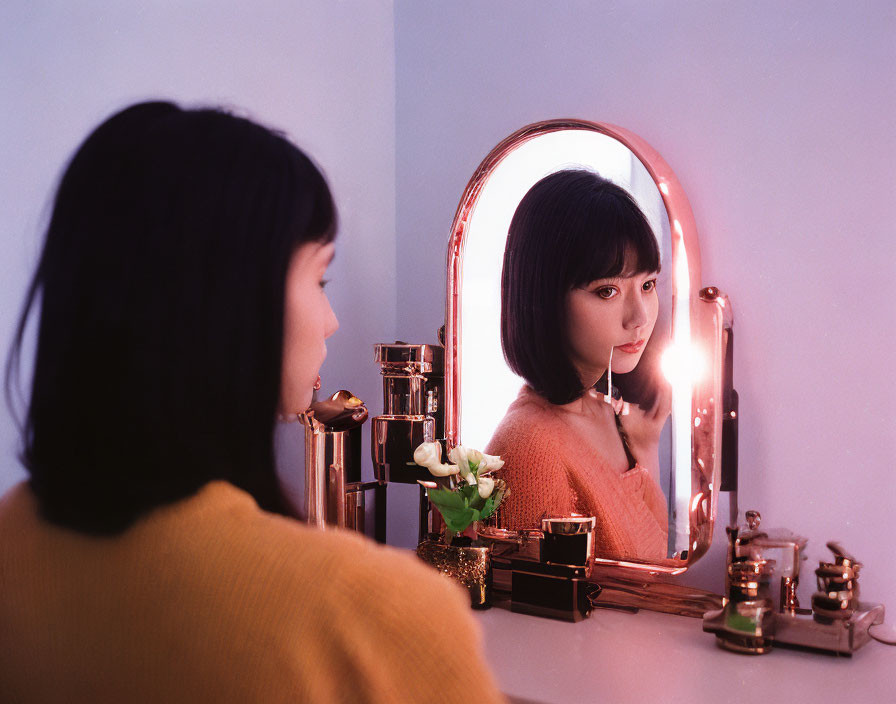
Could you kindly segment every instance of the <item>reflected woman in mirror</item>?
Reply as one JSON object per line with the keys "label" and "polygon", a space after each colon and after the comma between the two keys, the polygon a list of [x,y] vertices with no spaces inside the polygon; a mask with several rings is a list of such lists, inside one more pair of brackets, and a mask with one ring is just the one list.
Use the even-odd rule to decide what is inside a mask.
{"label": "reflected woman in mirror", "polygon": [[576,514],[596,517],[595,555],[612,558],[661,559],[667,557],[667,501],[659,486],[658,449],[660,432],[670,411],[670,393],[663,383],[639,398],[641,405],[607,395],[607,371],[622,375],[634,371],[650,340],[658,315],[657,278],[661,262],[656,238],[633,198],[620,187],[588,170],[565,170],[551,174],[534,185],[520,201],[510,225],[502,273],[501,339],[507,363],[526,383],[497,428],[486,450],[505,459],[504,477],[510,490],[502,512],[502,526],[513,529],[538,528],[543,517]]}
{"label": "reflected woman in mirror", "polygon": [[467,595],[412,556],[376,544],[355,533],[315,530],[300,522],[275,473],[274,434],[276,419],[306,410],[337,321],[322,287],[333,253],[337,218],[328,185],[311,160],[278,132],[216,109],[187,110],[163,101],[130,106],[98,126],[75,153],[59,182],[39,264],[27,296],[9,369],[14,371],[30,312],[38,319],[35,365],[23,437],[23,462],[30,476],[0,499],[0,699],[21,702],[322,702],[467,701],[469,679],[436,665],[455,647],[469,653],[467,671],[483,701],[502,700],[483,664]]}

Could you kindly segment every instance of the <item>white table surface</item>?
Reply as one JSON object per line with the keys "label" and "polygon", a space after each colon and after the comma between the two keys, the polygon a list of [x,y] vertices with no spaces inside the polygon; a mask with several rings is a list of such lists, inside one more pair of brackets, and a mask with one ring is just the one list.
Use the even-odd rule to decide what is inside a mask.
{"label": "white table surface", "polygon": [[595,610],[590,618],[576,624],[493,609],[476,613],[484,632],[486,655],[502,690],[516,701],[571,704],[578,702],[688,702],[738,702],[742,704],[821,702],[836,704],[896,703],[896,648],[872,640],[850,658],[777,648],[765,655],[751,656],[732,653],[717,647],[714,635],[702,632],[702,620],[645,611],[633,614],[608,610]]}

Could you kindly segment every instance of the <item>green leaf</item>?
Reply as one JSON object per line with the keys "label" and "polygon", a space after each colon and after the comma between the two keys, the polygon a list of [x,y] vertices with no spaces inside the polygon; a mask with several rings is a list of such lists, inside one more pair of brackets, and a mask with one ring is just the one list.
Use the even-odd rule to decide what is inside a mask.
{"label": "green leaf", "polygon": [[496,505],[494,500],[493,495],[485,500],[483,505],[480,510],[481,515],[483,519],[491,516],[495,509]]}
{"label": "green leaf", "polygon": [[479,518],[479,512],[471,508],[466,508],[462,510],[454,510],[450,509],[441,511],[448,529],[456,533],[460,533],[467,529],[473,522]]}
{"label": "green leaf", "polygon": [[465,501],[465,505],[469,506],[476,496],[478,496],[478,487],[475,485],[470,485],[466,483],[458,489],[457,493],[461,495]]}
{"label": "green leaf", "polygon": [[460,493],[446,489],[428,489],[427,494],[430,501],[442,512],[447,509],[462,510],[468,505],[464,498]]}
{"label": "green leaf", "polygon": [[480,509],[481,515],[481,519],[487,518],[493,514],[500,504],[503,498],[505,491],[503,487],[499,487],[497,483],[493,492],[485,501],[484,506]]}
{"label": "green leaf", "polygon": [[439,511],[443,517],[448,530],[455,533],[461,533],[469,527],[473,522],[484,519],[493,513],[496,506],[500,501],[500,496],[496,496],[497,492],[487,499],[482,499],[478,492],[478,486],[463,483],[454,490],[442,489],[430,489],[426,491],[431,502]]}

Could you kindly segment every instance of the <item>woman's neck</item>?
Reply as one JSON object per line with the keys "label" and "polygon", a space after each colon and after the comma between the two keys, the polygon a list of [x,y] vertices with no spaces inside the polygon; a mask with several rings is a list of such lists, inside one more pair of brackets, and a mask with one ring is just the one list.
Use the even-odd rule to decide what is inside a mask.
{"label": "woman's neck", "polygon": [[579,398],[569,403],[556,405],[556,408],[562,412],[585,417],[592,418],[596,416],[604,417],[608,411],[612,414],[612,407],[606,403],[604,394],[592,388],[588,388]]}

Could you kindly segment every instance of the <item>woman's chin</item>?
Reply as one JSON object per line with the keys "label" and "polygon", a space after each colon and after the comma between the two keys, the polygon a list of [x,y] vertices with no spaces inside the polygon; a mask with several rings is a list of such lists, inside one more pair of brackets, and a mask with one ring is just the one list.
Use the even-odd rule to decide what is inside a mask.
{"label": "woman's chin", "polygon": [[634,370],[641,358],[641,354],[636,355],[627,355],[631,358],[617,360],[613,360],[612,370],[615,375],[616,373],[623,374],[628,373]]}
{"label": "woman's chin", "polygon": [[309,408],[312,402],[312,389],[308,388],[307,392],[302,392],[290,395],[290,397],[281,399],[279,406],[279,414],[289,416],[298,414],[303,412]]}

